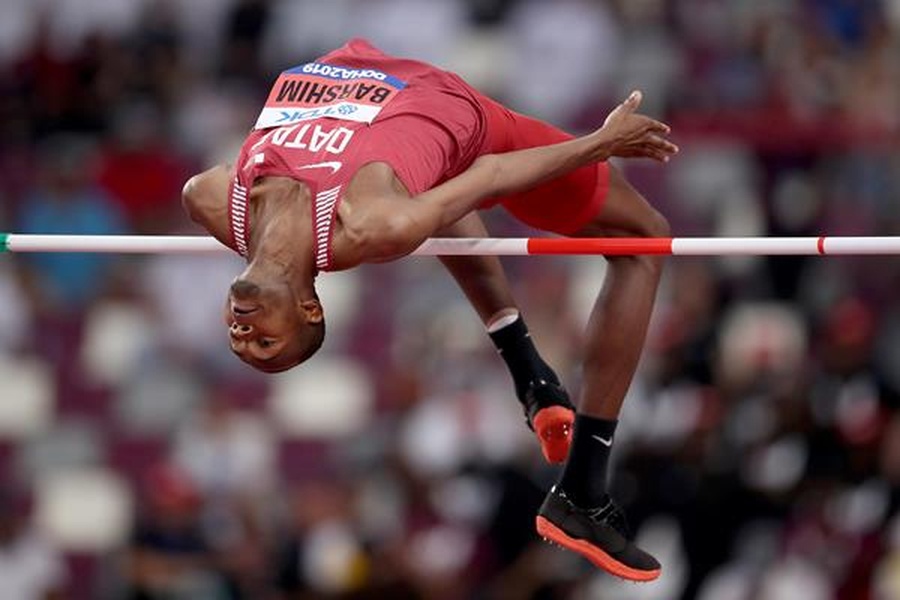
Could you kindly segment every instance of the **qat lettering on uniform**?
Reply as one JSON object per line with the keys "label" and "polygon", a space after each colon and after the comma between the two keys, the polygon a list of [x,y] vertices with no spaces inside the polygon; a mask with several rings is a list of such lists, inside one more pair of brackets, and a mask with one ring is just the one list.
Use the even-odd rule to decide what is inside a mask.
{"label": "qat lettering on uniform", "polygon": [[252,146],[253,150],[267,142],[273,145],[293,149],[304,149],[314,152],[324,151],[333,154],[341,154],[347,147],[354,134],[353,130],[343,127],[338,127],[327,129],[318,124],[314,125],[308,124],[295,124],[297,125],[279,127],[271,130]]}

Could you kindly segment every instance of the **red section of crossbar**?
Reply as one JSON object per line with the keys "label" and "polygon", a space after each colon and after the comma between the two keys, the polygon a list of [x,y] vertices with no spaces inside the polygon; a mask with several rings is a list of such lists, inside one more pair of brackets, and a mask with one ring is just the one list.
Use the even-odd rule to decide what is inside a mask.
{"label": "red section of crossbar", "polygon": [[625,238],[603,239],[537,238],[529,238],[527,245],[528,254],[538,255],[559,254],[593,254],[613,256],[620,255],[672,255],[672,238]]}

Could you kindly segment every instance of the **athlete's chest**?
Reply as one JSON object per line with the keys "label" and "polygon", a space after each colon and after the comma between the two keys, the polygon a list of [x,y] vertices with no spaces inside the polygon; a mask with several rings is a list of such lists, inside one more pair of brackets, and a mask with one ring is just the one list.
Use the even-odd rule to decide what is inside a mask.
{"label": "athlete's chest", "polygon": [[372,261],[371,249],[380,245],[379,237],[385,233],[380,224],[385,223],[385,214],[395,208],[396,202],[409,201],[409,195],[390,165],[382,162],[373,162],[362,167],[354,176],[347,186],[341,200],[335,208],[332,233],[331,250],[331,270],[340,270],[350,268],[365,262]]}

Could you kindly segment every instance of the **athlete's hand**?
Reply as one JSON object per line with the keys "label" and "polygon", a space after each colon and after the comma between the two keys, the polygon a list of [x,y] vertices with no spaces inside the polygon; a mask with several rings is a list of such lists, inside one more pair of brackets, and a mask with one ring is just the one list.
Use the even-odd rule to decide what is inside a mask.
{"label": "athlete's hand", "polygon": [[641,91],[633,91],[629,97],[615,108],[607,117],[602,127],[594,133],[599,144],[603,144],[603,152],[608,156],[615,156],[627,158],[637,158],[642,157],[654,159],[661,162],[667,162],[671,156],[678,152],[678,147],[665,138],[671,131],[668,125],[636,112],[640,105],[642,98]]}

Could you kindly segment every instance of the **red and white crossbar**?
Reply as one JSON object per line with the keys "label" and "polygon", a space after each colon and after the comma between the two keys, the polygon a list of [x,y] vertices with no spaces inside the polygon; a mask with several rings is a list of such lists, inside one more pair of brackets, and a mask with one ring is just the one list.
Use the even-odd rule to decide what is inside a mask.
{"label": "red and white crossbar", "polygon": [[[900,236],[821,236],[817,237],[691,237],[657,238],[434,238],[427,240],[412,254],[423,256],[450,255],[500,255],[504,256],[541,255],[684,255],[700,256],[749,255],[900,255]],[[41,252],[137,253],[144,254],[223,252],[229,250],[213,238],[201,236],[21,234],[0,233],[0,252],[32,253]]]}

